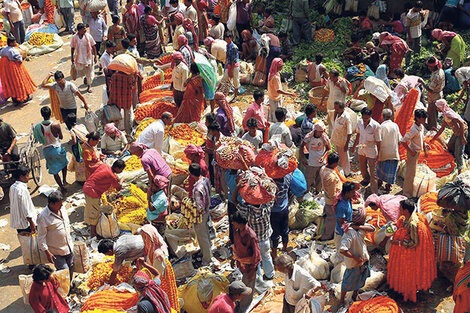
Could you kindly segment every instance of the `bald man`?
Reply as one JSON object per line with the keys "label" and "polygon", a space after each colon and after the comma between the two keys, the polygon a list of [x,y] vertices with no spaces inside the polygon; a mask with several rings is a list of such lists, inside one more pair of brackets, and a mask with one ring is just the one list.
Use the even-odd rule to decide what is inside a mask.
{"label": "bald man", "polygon": [[157,150],[161,155],[164,138],[165,130],[166,125],[173,125],[173,117],[172,113],[168,112],[163,112],[161,119],[152,123],[145,128],[136,140],[137,143],[143,144],[149,148]]}

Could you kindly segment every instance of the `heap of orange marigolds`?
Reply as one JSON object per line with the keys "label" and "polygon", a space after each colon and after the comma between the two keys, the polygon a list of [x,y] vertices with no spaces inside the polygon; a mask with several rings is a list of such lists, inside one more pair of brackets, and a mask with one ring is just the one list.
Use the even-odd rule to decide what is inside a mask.
{"label": "heap of orange marigolds", "polygon": [[420,210],[425,214],[426,214],[442,207],[437,205],[438,192],[432,191],[427,193],[426,193],[420,197]]}
{"label": "heap of orange marigolds", "polygon": [[388,297],[384,296],[380,296],[368,300],[362,301],[357,301],[352,304],[349,309],[348,313],[397,313],[401,312],[401,311],[396,302],[392,299]]}
{"label": "heap of orange marigolds", "polygon": [[197,146],[199,146],[203,144],[205,140],[203,135],[194,129],[192,128],[187,124],[181,124],[179,125],[174,127],[167,133],[171,136],[178,142],[182,144],[182,145],[186,147],[187,145],[192,143],[193,144]]}
{"label": "heap of orange marigolds", "polygon": [[171,53],[166,55],[162,56],[157,59],[156,58],[155,64],[159,65],[163,65],[171,63],[172,59]]}
{"label": "heap of orange marigolds", "polygon": [[107,310],[123,310],[125,311],[131,308],[137,304],[140,297],[138,293],[134,293],[127,291],[121,291],[110,289],[98,291],[90,296],[85,302],[81,309],[81,312],[87,312],[92,311],[97,309],[107,312]]}
{"label": "heap of orange marigolds", "polygon": [[335,34],[333,30],[324,28],[315,32],[315,41],[323,43],[328,43],[332,42],[335,38]]}
{"label": "heap of orange marigolds", "polygon": [[139,121],[144,119],[150,117],[157,119],[160,119],[162,114],[165,112],[169,112],[175,115],[177,111],[177,107],[173,104],[169,102],[165,101],[156,101],[152,104],[144,105],[137,108],[135,112],[135,119]]}
{"label": "heap of orange marigolds", "polygon": [[168,97],[173,97],[173,92],[170,90],[164,90],[156,88],[152,88],[144,91],[140,93],[139,97],[140,103],[146,103],[150,101],[153,101],[162,100]]}
{"label": "heap of orange marigolds", "polygon": [[[377,230],[386,225],[387,221],[383,214],[380,210],[374,210],[369,207],[367,207],[366,211],[366,215],[368,219],[367,223],[372,225]],[[373,232],[370,232],[366,233],[366,240],[372,243],[376,242],[375,241],[375,233]]]}
{"label": "heap of orange marigolds", "polygon": [[150,76],[146,78],[142,85],[142,89],[145,91],[159,86],[167,84],[171,84],[172,80],[171,78],[172,76],[172,69],[170,68],[163,72]]}
{"label": "heap of orange marigolds", "polygon": [[[108,261],[106,262],[102,262],[94,265],[92,272],[87,283],[88,288],[91,290],[101,287],[105,284],[109,284],[109,280],[113,269],[114,261]],[[133,276],[133,272],[132,268],[128,265],[124,263],[116,276],[116,286],[124,282],[129,283]]]}
{"label": "heap of orange marigolds", "polygon": [[178,291],[176,283],[176,280],[173,268],[171,263],[167,258],[166,263],[166,267],[164,275],[162,275],[161,280],[161,288],[165,291],[168,296],[171,307],[173,309],[178,312],[179,312],[179,304]]}

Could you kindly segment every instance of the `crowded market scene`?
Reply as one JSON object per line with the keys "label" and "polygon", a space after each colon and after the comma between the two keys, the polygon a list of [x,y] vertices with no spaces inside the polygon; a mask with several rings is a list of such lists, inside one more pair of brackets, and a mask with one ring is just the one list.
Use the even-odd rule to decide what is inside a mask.
{"label": "crowded market scene", "polygon": [[0,0],[0,311],[16,313],[323,313],[470,313],[470,58],[470,2],[465,0],[432,0],[412,1],[364,0]]}

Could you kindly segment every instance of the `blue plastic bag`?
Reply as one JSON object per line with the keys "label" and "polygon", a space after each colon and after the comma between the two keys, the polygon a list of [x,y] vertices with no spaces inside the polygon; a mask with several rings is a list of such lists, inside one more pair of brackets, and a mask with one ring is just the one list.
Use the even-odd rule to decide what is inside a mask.
{"label": "blue plastic bag", "polygon": [[296,197],[300,197],[304,196],[307,191],[307,183],[304,175],[298,168],[294,170],[292,179],[290,185],[290,190]]}

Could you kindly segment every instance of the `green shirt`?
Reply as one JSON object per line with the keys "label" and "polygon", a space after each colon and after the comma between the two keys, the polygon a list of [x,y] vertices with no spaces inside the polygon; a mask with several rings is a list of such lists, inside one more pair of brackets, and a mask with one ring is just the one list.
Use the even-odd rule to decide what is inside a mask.
{"label": "green shirt", "polygon": [[308,0],[292,0],[291,7],[291,13],[293,18],[309,18],[309,5]]}

